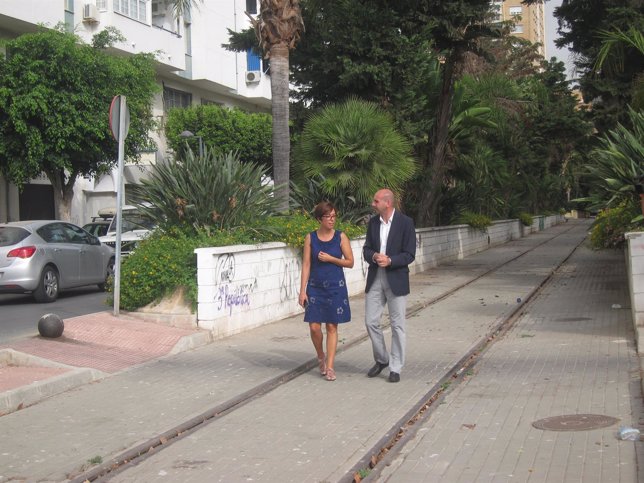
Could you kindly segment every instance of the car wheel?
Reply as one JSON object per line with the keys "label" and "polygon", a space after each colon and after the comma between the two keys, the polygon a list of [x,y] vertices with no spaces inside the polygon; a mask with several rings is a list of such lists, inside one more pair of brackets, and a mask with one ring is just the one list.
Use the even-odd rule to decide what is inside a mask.
{"label": "car wheel", "polygon": [[58,297],[59,293],[59,276],[57,271],[53,266],[48,266],[43,269],[38,287],[34,292],[33,295],[36,301],[40,303],[47,303],[55,301]]}
{"label": "car wheel", "polygon": [[106,276],[105,282],[103,283],[98,284],[99,289],[103,291],[105,291],[110,278],[114,278],[115,264],[115,259],[111,258],[107,265]]}

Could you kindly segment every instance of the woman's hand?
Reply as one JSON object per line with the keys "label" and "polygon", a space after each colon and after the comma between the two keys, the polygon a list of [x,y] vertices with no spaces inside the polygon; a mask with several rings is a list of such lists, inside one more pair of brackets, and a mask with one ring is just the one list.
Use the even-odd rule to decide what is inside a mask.
{"label": "woman's hand", "polygon": [[301,307],[306,308],[306,306],[308,303],[308,297],[305,293],[301,293],[298,300],[298,303]]}
{"label": "woman's hand", "polygon": [[336,258],[330,255],[325,252],[320,251],[318,255],[318,259],[323,262],[330,262]]}

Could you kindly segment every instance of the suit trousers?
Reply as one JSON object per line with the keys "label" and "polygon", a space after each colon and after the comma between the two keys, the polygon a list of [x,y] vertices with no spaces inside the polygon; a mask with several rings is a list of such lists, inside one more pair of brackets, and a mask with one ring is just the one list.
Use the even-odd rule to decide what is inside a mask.
{"label": "suit trousers", "polygon": [[[373,354],[375,361],[382,364],[389,363],[390,372],[400,373],[405,361],[406,336],[405,332],[406,312],[406,296],[395,296],[391,290],[386,275],[385,268],[378,268],[377,275],[365,298],[365,320],[366,328],[372,343]],[[391,345],[391,355],[388,354],[381,325],[381,320],[385,305],[388,309],[391,323],[392,338]]]}

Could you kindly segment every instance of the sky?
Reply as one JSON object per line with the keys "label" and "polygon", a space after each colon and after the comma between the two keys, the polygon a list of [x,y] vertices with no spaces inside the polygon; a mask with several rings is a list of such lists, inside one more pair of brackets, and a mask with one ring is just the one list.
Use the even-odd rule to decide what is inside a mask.
{"label": "sky", "polygon": [[555,8],[561,5],[561,0],[551,0],[545,2],[546,26],[546,59],[549,59],[554,56],[560,61],[563,61],[566,65],[566,71],[568,79],[573,79],[573,66],[569,51],[566,49],[558,49],[554,44],[555,39],[558,37],[557,30],[557,19],[554,17],[553,12]]}

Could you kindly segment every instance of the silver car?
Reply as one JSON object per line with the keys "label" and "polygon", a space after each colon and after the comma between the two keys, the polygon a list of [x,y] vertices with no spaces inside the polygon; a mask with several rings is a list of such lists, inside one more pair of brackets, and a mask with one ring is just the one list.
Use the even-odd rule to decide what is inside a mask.
{"label": "silver car", "polygon": [[112,276],[114,271],[114,250],[100,242],[97,238],[75,225],[61,221],[22,221],[0,224],[0,293],[32,293],[37,302],[55,302],[61,290],[82,286],[96,284],[104,291],[108,277]]}

